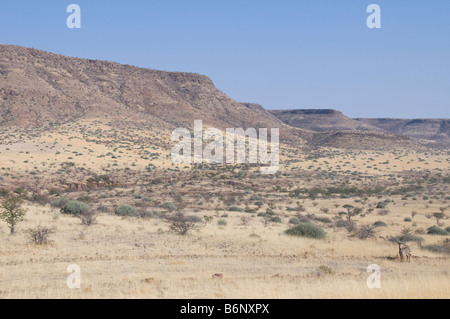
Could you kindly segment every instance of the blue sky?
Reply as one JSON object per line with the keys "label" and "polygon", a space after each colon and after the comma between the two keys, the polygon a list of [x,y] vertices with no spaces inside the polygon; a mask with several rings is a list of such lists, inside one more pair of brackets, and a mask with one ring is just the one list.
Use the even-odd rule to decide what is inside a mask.
{"label": "blue sky", "polygon": [[[238,101],[259,103],[269,109],[314,108],[335,108],[353,117],[450,118],[450,0],[374,0],[370,1],[354,0],[275,1],[255,0],[172,0],[157,1],[131,0],[126,1],[86,0],[13,0],[0,3],[0,43],[20,45],[76,57],[107,60],[161,70],[195,72],[209,76],[220,90]],[[66,7],[72,3],[80,5],[82,12],[82,29],[68,29]],[[382,29],[368,29],[366,7],[374,2],[381,7]]]}

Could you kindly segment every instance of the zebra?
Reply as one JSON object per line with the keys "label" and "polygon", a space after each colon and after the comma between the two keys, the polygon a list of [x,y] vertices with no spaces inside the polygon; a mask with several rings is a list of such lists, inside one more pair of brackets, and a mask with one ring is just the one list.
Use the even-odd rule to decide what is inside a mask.
{"label": "zebra", "polygon": [[410,261],[411,255],[411,251],[410,247],[399,242],[398,244],[399,246],[399,252],[400,260],[403,262],[405,255],[407,260],[409,263]]}

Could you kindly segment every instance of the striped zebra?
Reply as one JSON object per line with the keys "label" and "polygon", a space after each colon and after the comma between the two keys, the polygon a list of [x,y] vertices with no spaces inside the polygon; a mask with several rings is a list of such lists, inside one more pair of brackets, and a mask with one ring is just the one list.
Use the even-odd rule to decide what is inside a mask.
{"label": "striped zebra", "polygon": [[399,252],[400,260],[403,262],[405,255],[407,261],[410,262],[411,255],[411,251],[410,247],[401,243],[398,243],[399,247]]}

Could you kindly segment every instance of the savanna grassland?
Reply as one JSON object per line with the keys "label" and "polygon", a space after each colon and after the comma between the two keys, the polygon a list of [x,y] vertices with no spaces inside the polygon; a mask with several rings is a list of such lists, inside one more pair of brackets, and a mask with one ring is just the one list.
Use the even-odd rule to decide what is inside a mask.
{"label": "savanna grassland", "polygon": [[[394,148],[378,151],[304,147],[281,145],[280,168],[276,175],[261,175],[257,165],[175,165],[170,158],[170,134],[156,125],[119,123],[97,118],[31,129],[12,127],[0,129],[0,200],[21,196],[27,211],[24,220],[17,224],[15,235],[11,235],[7,223],[0,221],[0,298],[333,298],[448,298],[450,294],[450,223],[448,217],[450,210],[450,155],[447,150]],[[81,269],[81,289],[67,288],[67,266],[77,264]],[[367,266],[377,264],[381,269],[381,289],[369,289],[366,283],[368,277]],[[51,230],[47,243],[37,244],[30,238],[30,230],[36,230],[38,226]],[[406,244],[412,248],[411,262],[400,262],[397,241]],[[300,226],[310,229],[313,225],[324,231],[318,235],[307,231],[300,236],[290,235],[285,231]],[[189,228],[184,235],[175,226],[178,221]],[[89,226],[82,217],[87,212],[94,216]]]}

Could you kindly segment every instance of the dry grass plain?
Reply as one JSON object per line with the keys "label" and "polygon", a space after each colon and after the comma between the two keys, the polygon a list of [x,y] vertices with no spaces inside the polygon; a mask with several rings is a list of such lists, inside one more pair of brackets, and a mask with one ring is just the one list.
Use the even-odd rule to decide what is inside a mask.
{"label": "dry grass plain", "polygon": [[[431,216],[442,208],[447,214],[450,201],[448,177],[450,156],[447,151],[419,151],[397,150],[390,152],[334,150],[329,149],[314,157],[290,148],[282,149],[280,174],[270,178],[258,176],[258,169],[204,168],[174,165],[168,158],[167,144],[171,139],[156,129],[123,128],[94,120],[84,120],[42,132],[23,132],[4,130],[0,132],[0,188],[11,193],[20,186],[28,191],[26,222],[19,223],[17,234],[10,237],[6,223],[0,222],[0,298],[290,298],[450,298],[450,255],[425,249],[426,245],[441,245],[449,236],[428,235],[426,230],[437,223]],[[160,219],[115,216],[114,209],[125,203],[144,211],[160,210],[163,202],[173,202],[182,211],[209,221],[201,228],[183,236],[171,232],[167,221]],[[94,210],[101,211],[97,224],[88,227],[80,224],[80,219],[63,214],[48,204],[59,196],[87,200]],[[387,226],[376,228],[375,238],[359,239],[354,233],[336,226],[337,221],[345,219],[345,204],[363,209],[353,219],[357,227],[383,221]],[[306,217],[326,231],[326,239],[308,239],[285,235],[290,219],[299,216]],[[413,257],[411,263],[401,263],[398,258],[398,247],[388,237],[400,235],[405,229],[422,238],[422,243],[410,242]],[[50,244],[39,246],[30,242],[26,230],[40,225],[55,228]],[[369,289],[366,283],[368,276],[367,267],[372,264],[381,266],[381,289]],[[81,266],[81,289],[69,289],[66,284],[70,263]],[[107,174],[118,183],[110,187],[88,185],[85,179],[96,174]],[[331,194],[303,191],[295,193],[296,189],[326,188],[331,186],[354,190],[349,194]],[[259,215],[271,207],[281,222],[264,225]],[[355,189],[372,189],[376,187],[384,188],[378,193],[355,193]],[[385,214],[375,205],[389,198]],[[249,217],[248,225],[242,225],[241,216]],[[450,227],[448,219],[443,219],[441,228]],[[240,207],[242,212],[230,211],[230,207]],[[211,277],[217,273],[224,274],[222,279]],[[69,186],[73,181],[81,188]]]}
{"label": "dry grass plain", "polygon": [[[0,251],[1,258],[0,298],[269,298],[448,298],[450,294],[450,278],[448,257],[423,250],[412,243],[413,257],[411,263],[400,263],[397,257],[397,245],[383,239],[363,240],[348,237],[346,231],[325,228],[328,234],[325,240],[295,238],[285,235],[286,224],[275,224],[265,227],[258,218],[253,218],[247,227],[240,224],[240,213],[229,213],[226,226],[219,226],[215,219],[205,227],[186,236],[181,236],[170,232],[167,223],[161,220],[145,220],[106,215],[99,216],[98,224],[89,227],[81,225],[77,218],[59,214],[57,210],[33,205],[29,207],[27,221],[21,225],[19,233],[12,237],[8,235],[8,229],[2,225]],[[50,225],[56,229],[50,245],[38,246],[30,243],[24,230],[41,224]],[[82,278],[81,289],[69,289],[65,283],[69,274],[65,271],[70,263],[81,266]],[[365,283],[369,275],[366,269],[371,264],[378,264],[381,268],[381,289],[369,289]],[[379,233],[382,237],[398,233],[405,213],[399,212],[383,219],[389,224],[394,225]],[[431,222],[419,214],[414,219],[418,225],[427,225]],[[435,242],[439,239],[432,235],[424,235],[427,242]],[[224,279],[212,279],[214,273],[223,273]],[[369,216],[366,222],[378,220],[377,216]],[[216,212],[201,212],[215,217]]]}

